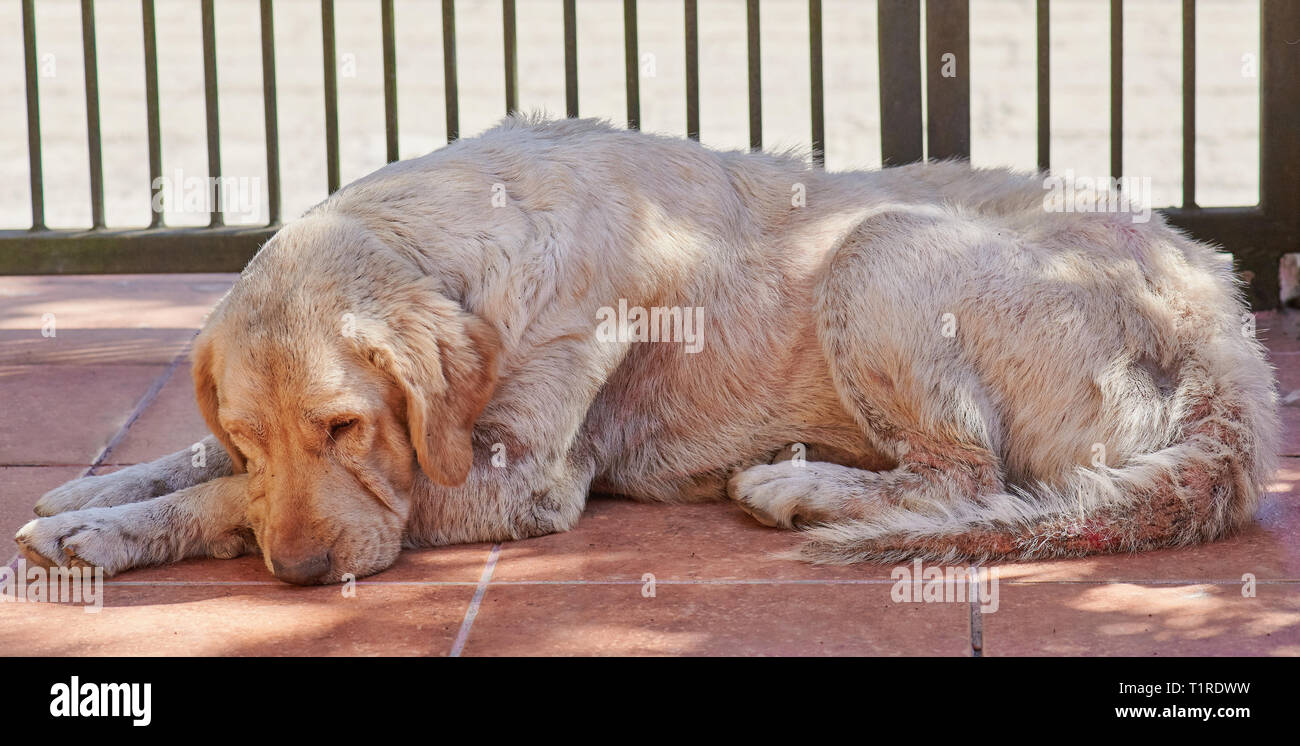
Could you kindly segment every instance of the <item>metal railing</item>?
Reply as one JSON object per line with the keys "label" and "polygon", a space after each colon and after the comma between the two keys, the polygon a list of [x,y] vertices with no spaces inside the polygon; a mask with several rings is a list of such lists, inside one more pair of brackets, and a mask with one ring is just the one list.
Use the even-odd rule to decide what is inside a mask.
{"label": "metal railing", "polygon": [[[53,230],[45,226],[34,0],[22,0],[32,218],[32,229],[0,231],[0,273],[170,272],[239,270],[282,221],[272,0],[259,0],[269,221],[259,228],[225,226],[219,204],[204,228],[168,228],[156,209],[147,228],[126,230],[105,227],[93,0],[81,0],[92,219],[91,230]],[[1195,195],[1196,71],[1195,0],[1182,0],[1182,207],[1163,210],[1173,223],[1234,253],[1240,269],[1252,271],[1256,307],[1276,306],[1278,258],[1300,245],[1300,56],[1290,42],[1300,38],[1300,1],[1261,0],[1260,199],[1258,206],[1199,208]],[[938,50],[969,60],[969,0],[925,0],[924,58],[921,36],[921,0],[879,0],[878,15],[882,162],[889,167],[931,158],[970,158],[970,75],[941,76]],[[321,0],[327,181],[331,193],[340,187],[337,75],[333,0]],[[1110,0],[1110,168],[1113,176],[1123,176],[1123,0]],[[221,165],[213,0],[200,0],[209,177],[220,177]],[[154,0],[142,0],[150,184],[162,174]],[[1037,163],[1042,170],[1050,167],[1050,0],[1037,0]],[[821,0],[808,0],[811,108],[810,135],[814,162],[825,162]],[[746,0],[749,142],[754,150],[763,147],[760,0]],[[389,162],[398,159],[396,60],[393,0],[381,0],[386,155]],[[698,0],[684,0],[687,137],[700,139]],[[459,135],[459,103],[454,0],[441,0],[446,126],[449,142]],[[623,0],[627,122],[632,129],[641,126],[636,0]],[[576,16],[575,0],[562,0],[566,116],[579,116]],[[518,65],[515,0],[503,0],[505,112],[518,110]],[[927,116],[922,115],[922,74]]]}

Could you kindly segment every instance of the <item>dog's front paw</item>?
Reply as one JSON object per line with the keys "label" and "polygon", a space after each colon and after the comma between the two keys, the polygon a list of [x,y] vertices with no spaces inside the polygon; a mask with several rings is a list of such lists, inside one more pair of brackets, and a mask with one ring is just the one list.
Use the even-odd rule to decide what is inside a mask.
{"label": "dog's front paw", "polygon": [[103,476],[87,476],[66,483],[47,492],[39,499],[34,508],[34,512],[39,516],[45,517],[82,509],[98,496],[103,485]]}
{"label": "dog's front paw", "polygon": [[105,475],[89,476],[73,480],[51,490],[41,497],[35,507],[35,514],[46,517],[89,508],[110,507],[141,501],[173,492],[165,475],[153,473],[151,464],[141,464]]}
{"label": "dog's front paw", "polygon": [[133,566],[136,560],[132,537],[121,530],[111,518],[103,514],[105,510],[88,510],[64,513],[50,517],[39,518],[29,522],[20,529],[15,538],[16,543],[29,561],[47,567],[102,567],[107,575],[115,574]]}

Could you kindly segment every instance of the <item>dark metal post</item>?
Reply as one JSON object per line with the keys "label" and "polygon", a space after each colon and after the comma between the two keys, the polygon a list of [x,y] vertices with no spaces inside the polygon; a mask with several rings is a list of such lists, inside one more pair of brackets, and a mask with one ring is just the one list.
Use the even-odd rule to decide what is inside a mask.
{"label": "dark metal post", "polygon": [[888,167],[919,161],[924,158],[921,95],[920,38],[920,15],[919,0],[892,0],[878,4],[878,17],[882,161]]}

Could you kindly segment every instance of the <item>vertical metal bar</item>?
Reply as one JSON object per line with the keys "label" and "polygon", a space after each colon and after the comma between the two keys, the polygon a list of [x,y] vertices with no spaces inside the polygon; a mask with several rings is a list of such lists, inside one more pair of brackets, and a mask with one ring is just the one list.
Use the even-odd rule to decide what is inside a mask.
{"label": "vertical metal bar", "polygon": [[1187,208],[1195,208],[1196,153],[1195,148],[1196,124],[1196,45],[1195,0],[1183,0],[1182,7],[1182,207]]}
{"label": "vertical metal bar", "polygon": [[447,139],[449,143],[459,138],[458,81],[454,0],[442,0],[443,56]]}
{"label": "vertical metal bar", "polygon": [[1273,239],[1257,253],[1246,255],[1242,268],[1254,271],[1253,287],[1264,308],[1275,307],[1279,299],[1278,272],[1280,256],[1300,245],[1300,139],[1295,136],[1296,123],[1300,118],[1300,61],[1295,41],[1300,38],[1300,4],[1290,0],[1261,0],[1260,129],[1260,203],[1265,215],[1276,224]]}
{"label": "vertical metal bar", "polygon": [[[215,28],[213,0],[201,0],[206,121],[208,165],[208,176],[213,184],[220,184],[221,173],[218,98]],[[210,206],[211,210],[209,225],[213,227],[221,226],[224,222],[221,200],[221,190],[219,186],[213,190],[214,203]]]}
{"label": "vertical metal bar", "polygon": [[93,228],[105,227],[103,185],[102,146],[98,84],[94,0],[81,0],[81,16],[88,143],[90,190]]}
{"label": "vertical metal bar", "polygon": [[809,0],[810,58],[811,134],[812,158],[815,165],[819,167],[824,166],[824,94],[822,40],[822,0]]}
{"label": "vertical metal bar", "polygon": [[327,193],[332,194],[340,188],[338,120],[337,71],[334,14],[333,0],[321,0],[323,63],[325,110],[325,124],[327,167]]}
{"label": "vertical metal bar", "polygon": [[566,116],[572,118],[579,116],[576,23],[576,13],[575,0],[563,0],[565,70]]}
{"label": "vertical metal bar", "polygon": [[160,227],[163,223],[165,190],[160,188],[162,175],[157,51],[154,0],[141,0],[143,35],[146,106],[150,190],[152,195],[150,203],[151,209],[150,228]]}
{"label": "vertical metal bar", "polygon": [[688,138],[698,141],[700,137],[699,110],[699,73],[698,50],[698,23],[697,0],[685,0],[684,6],[685,22],[686,103],[687,134]]}
{"label": "vertical metal bar", "polygon": [[386,160],[391,163],[399,159],[399,148],[397,106],[397,88],[394,13],[393,0],[382,0],[381,6],[383,59],[385,117],[386,147]]}
{"label": "vertical metal bar", "polygon": [[518,72],[515,0],[503,0],[503,29],[505,80],[505,98],[506,114],[512,114],[518,110],[518,93],[517,88]]}
{"label": "vertical metal bar", "polygon": [[1110,141],[1110,164],[1111,176],[1117,178],[1122,176],[1123,166],[1123,0],[1111,0],[1110,7]]}
{"label": "vertical metal bar", "polygon": [[39,107],[39,93],[34,10],[34,0],[23,0],[22,7],[24,54],[25,61],[29,170],[32,217],[32,230],[41,230],[45,229],[43,193],[43,172]]}
{"label": "vertical metal bar", "polygon": [[[1271,218],[1281,222],[1287,235],[1282,244],[1293,248],[1300,240],[1300,185],[1300,139],[1295,136],[1296,121],[1300,121],[1300,87],[1295,84],[1300,78],[1300,59],[1295,41],[1300,38],[1300,4],[1289,0],[1261,0],[1261,76],[1260,93],[1261,107],[1260,200],[1265,213]],[[1269,272],[1277,270],[1277,260],[1272,259]]]}
{"label": "vertical metal bar", "polygon": [[260,6],[261,24],[261,50],[263,85],[268,205],[268,225],[277,225],[281,218],[281,192],[279,158],[278,125],[273,13],[272,0],[261,0]]}
{"label": "vertical metal bar", "polygon": [[882,160],[887,167],[919,161],[924,158],[921,95],[920,32],[920,13],[919,0],[891,0],[878,3],[878,17]]}
{"label": "vertical metal bar", "polygon": [[749,129],[749,142],[751,150],[758,151],[762,149],[762,102],[761,79],[761,50],[759,0],[747,0],[747,37]]}
{"label": "vertical metal bar", "polygon": [[1045,171],[1050,168],[1050,146],[1051,142],[1050,99],[1050,0],[1037,0],[1036,60],[1037,64],[1037,164],[1039,169]]}
{"label": "vertical metal bar", "polygon": [[639,64],[637,17],[637,0],[624,0],[625,73],[626,83],[626,102],[628,127],[635,130],[640,128]]}
{"label": "vertical metal bar", "polygon": [[926,17],[927,133],[927,157],[931,159],[960,158],[970,160],[970,105],[969,0],[926,0]]}

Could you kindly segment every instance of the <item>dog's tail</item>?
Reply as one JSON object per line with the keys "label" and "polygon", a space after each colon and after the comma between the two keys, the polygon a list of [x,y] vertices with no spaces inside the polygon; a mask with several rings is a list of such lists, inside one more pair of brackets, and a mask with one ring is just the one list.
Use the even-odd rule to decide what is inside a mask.
{"label": "dog's tail", "polygon": [[1249,522],[1275,468],[1279,426],[1272,373],[1253,338],[1247,343],[1210,344],[1182,364],[1170,402],[1173,427],[1167,446],[1129,459],[1121,468],[1077,468],[1058,484],[983,496],[955,505],[943,512],[919,513],[894,507],[867,520],[818,526],[806,532],[809,540],[796,551],[800,558],[820,563],[895,562],[919,558],[939,562],[1033,559],[1140,550],[1192,544],[1217,538]]}

